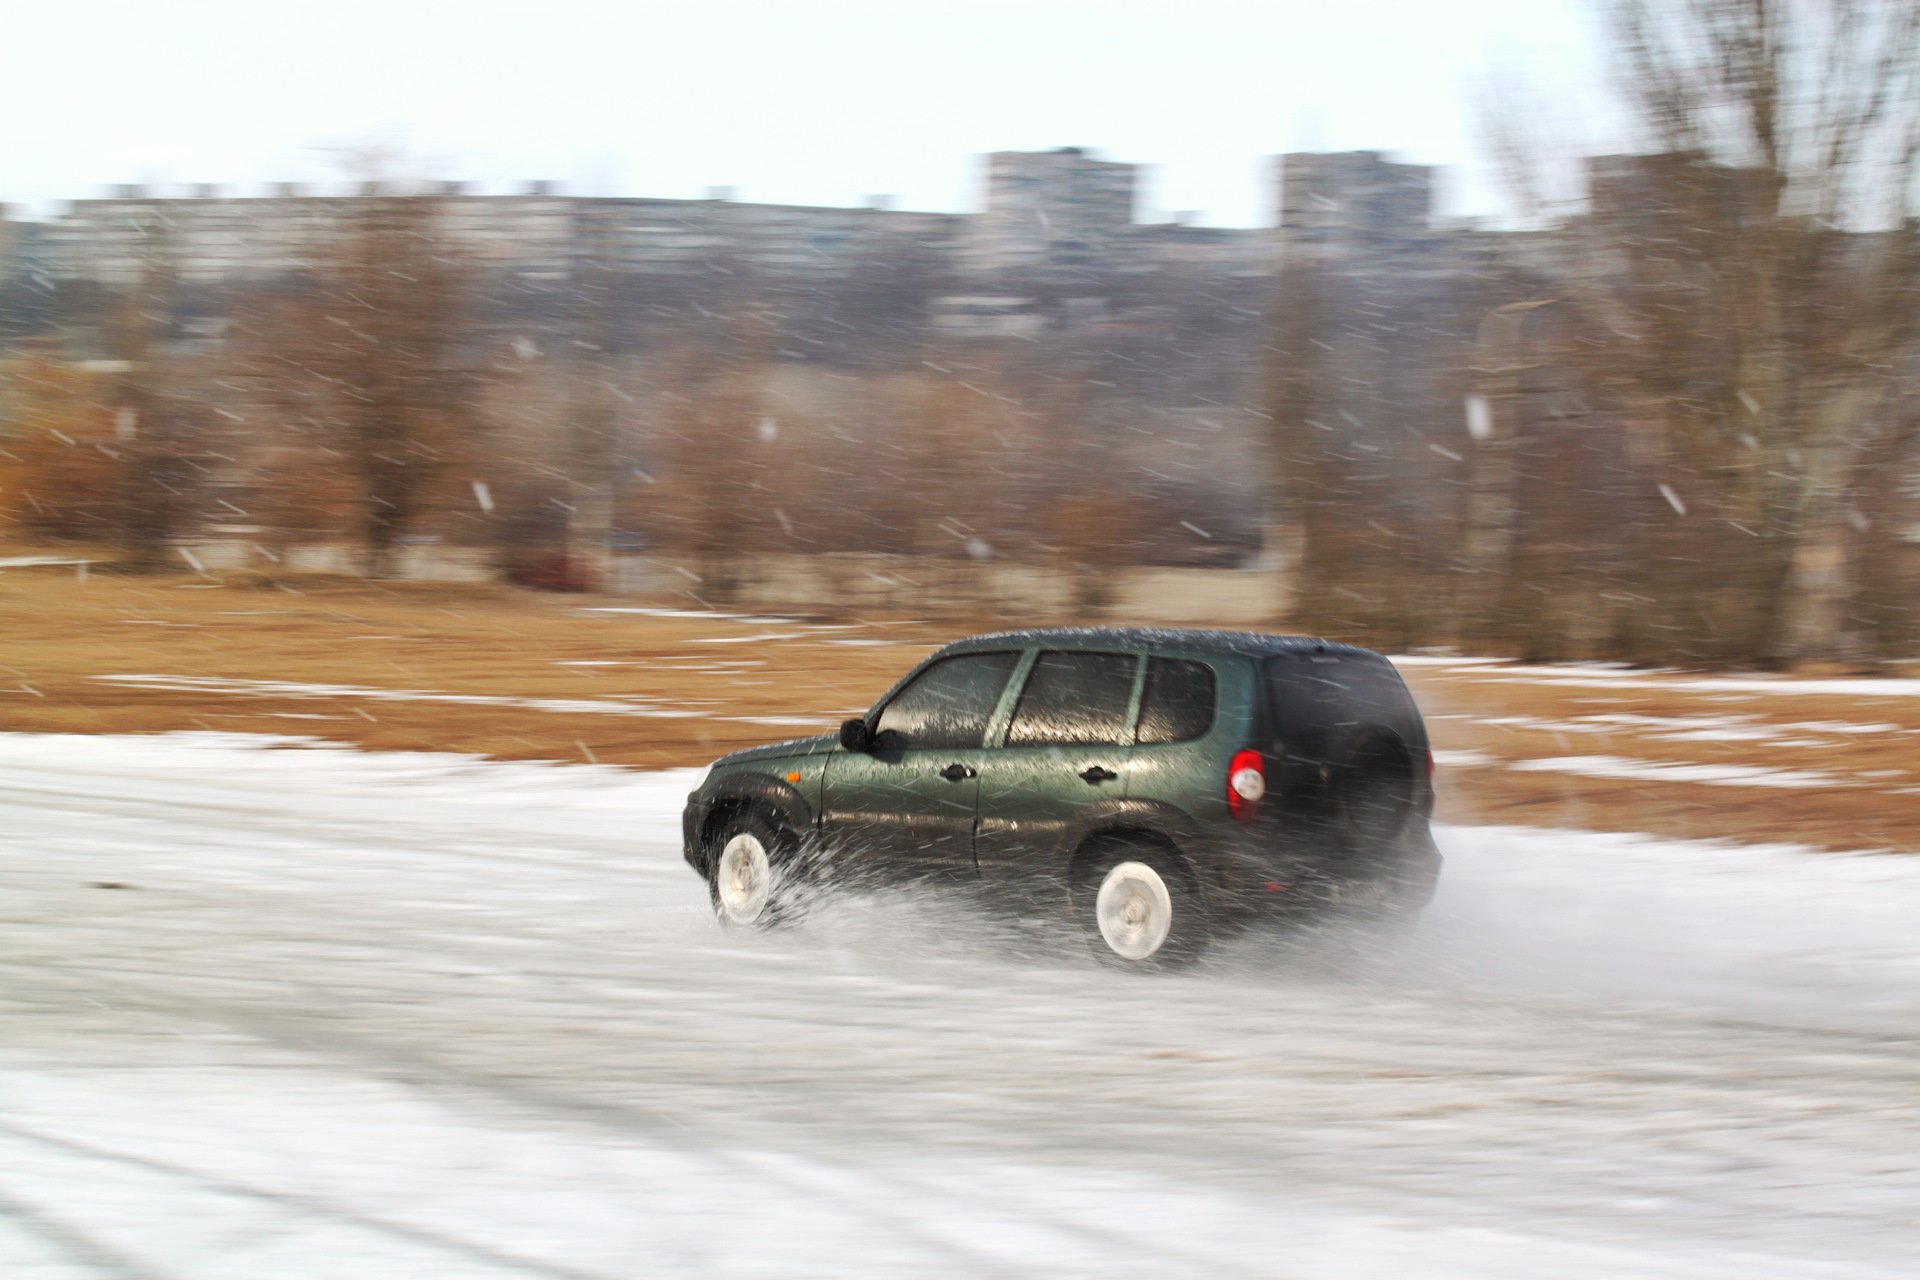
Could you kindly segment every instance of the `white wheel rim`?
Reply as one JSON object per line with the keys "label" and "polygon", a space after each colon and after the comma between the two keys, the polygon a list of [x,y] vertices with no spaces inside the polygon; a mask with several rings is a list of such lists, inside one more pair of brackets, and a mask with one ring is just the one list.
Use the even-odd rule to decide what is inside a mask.
{"label": "white wheel rim", "polygon": [[717,895],[722,912],[733,923],[747,924],[757,921],[765,911],[770,897],[772,874],[767,852],[759,839],[752,834],[743,832],[732,837],[721,850],[716,876]]}
{"label": "white wheel rim", "polygon": [[1130,861],[1113,866],[1102,882],[1096,901],[1096,916],[1102,938],[1115,954],[1130,961],[1149,958],[1166,942],[1173,922],[1172,900],[1162,877],[1148,864]]}

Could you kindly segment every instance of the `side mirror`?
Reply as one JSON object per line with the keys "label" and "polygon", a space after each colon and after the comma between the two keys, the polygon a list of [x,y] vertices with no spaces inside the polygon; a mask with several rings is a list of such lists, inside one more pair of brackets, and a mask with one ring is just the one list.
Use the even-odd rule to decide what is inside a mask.
{"label": "side mirror", "polygon": [[866,752],[873,746],[874,736],[871,728],[863,718],[852,718],[843,722],[839,730],[839,741],[842,747],[850,752]]}

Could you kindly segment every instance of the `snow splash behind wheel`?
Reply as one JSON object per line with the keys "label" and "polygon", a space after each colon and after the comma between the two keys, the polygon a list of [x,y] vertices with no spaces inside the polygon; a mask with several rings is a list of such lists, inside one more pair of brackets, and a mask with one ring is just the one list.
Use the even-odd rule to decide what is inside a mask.
{"label": "snow splash behind wheel", "polygon": [[757,922],[767,909],[772,892],[772,869],[766,848],[758,837],[749,832],[741,832],[729,839],[719,855],[715,881],[716,904],[721,914],[728,923],[747,925]]}
{"label": "snow splash behind wheel", "polygon": [[1135,860],[1117,863],[1102,880],[1096,900],[1096,918],[1101,936],[1113,954],[1128,960],[1145,960],[1161,948],[1172,930],[1173,920],[1172,898],[1163,879],[1151,866]]}

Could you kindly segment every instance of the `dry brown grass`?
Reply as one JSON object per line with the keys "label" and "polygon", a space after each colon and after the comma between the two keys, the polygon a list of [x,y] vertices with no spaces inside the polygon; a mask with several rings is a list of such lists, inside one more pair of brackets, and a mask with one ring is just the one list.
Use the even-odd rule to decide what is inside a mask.
{"label": "dry brown grass", "polygon": [[[647,768],[698,764],[745,745],[821,730],[868,702],[929,648],[995,623],[867,617],[833,623],[595,612],[637,606],[631,599],[544,595],[506,588],[315,579],[219,583],[200,576],[121,578],[50,567],[0,571],[0,730],[85,733],[208,730],[311,735],[375,749],[459,751],[499,757],[598,761]],[[1650,676],[1589,686],[1548,684],[1511,670],[1419,666],[1406,673],[1430,718],[1438,749],[1487,753],[1486,765],[1442,768],[1442,816],[1452,820],[1646,831],[1675,836],[1798,841],[1822,847],[1920,849],[1920,698],[1748,693],[1686,689],[1687,677]],[[1506,768],[1520,760],[1587,755],[1821,771],[1841,784],[1800,789],[1608,780]],[[120,675],[336,686],[320,697],[237,688],[151,689],[101,679]],[[1673,739],[1706,717],[1746,716],[1733,728],[1770,733],[1744,740]],[[1789,727],[1809,723],[1894,724],[1894,730],[1851,734]],[[405,691],[513,700],[505,705],[396,698]],[[1680,725],[1644,726],[1582,719],[1600,714],[1664,717]]]}
{"label": "dry brown grass", "polygon": [[[433,749],[511,758],[584,759],[646,767],[703,763],[725,750],[810,730],[729,718],[794,719],[830,728],[849,708],[861,707],[947,632],[879,619],[832,626],[592,612],[633,601],[539,594],[500,587],[304,579],[277,585],[219,586],[197,577],[116,579],[96,573],[81,584],[70,569],[12,569],[0,579],[0,726],[18,731],[149,732],[188,728],[315,735],[375,749]],[[137,675],[316,684],[364,690],[321,697],[131,688],[100,677]],[[401,691],[598,704],[603,710],[560,713],[523,705],[477,705],[394,698]],[[672,716],[613,714],[622,699],[639,699],[634,708],[694,713]]]}
{"label": "dry brown grass", "polygon": [[[1781,693],[1688,687],[1744,677],[1703,673],[1645,674],[1562,683],[1563,677],[1518,668],[1418,668],[1406,672],[1425,710],[1437,749],[1483,753],[1488,763],[1441,769],[1444,816],[1458,821],[1650,832],[1681,837],[1758,841],[1787,840],[1824,848],[1920,850],[1920,697]],[[1559,771],[1515,772],[1510,763],[1600,755],[1658,765],[1727,765],[1825,775],[1828,786],[1784,787],[1592,778]],[[1643,717],[1667,722],[1653,725],[1598,717]],[[1856,731],[1871,724],[1891,727],[1871,732]]]}

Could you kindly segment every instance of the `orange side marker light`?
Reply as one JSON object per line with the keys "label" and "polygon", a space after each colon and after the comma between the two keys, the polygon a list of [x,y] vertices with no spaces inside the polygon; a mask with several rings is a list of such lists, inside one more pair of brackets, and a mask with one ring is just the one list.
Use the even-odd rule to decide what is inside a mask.
{"label": "orange side marker light", "polygon": [[787,781],[790,783],[800,783],[802,775],[798,771],[787,774]]}

